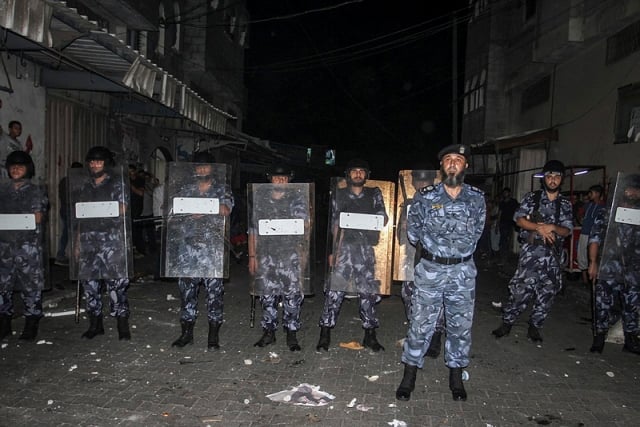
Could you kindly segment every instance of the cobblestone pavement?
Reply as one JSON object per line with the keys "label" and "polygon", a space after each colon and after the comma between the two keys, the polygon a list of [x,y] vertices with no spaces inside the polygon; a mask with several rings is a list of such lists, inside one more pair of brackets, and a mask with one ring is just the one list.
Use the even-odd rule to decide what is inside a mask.
{"label": "cobblestone pavement", "polygon": [[[489,332],[500,323],[500,313],[491,305],[505,296],[509,267],[501,275],[495,263],[479,262],[476,310],[473,332],[472,361],[466,386],[469,396],[468,402],[453,402],[448,386],[448,373],[442,359],[429,359],[418,375],[417,387],[409,402],[395,401],[395,390],[402,376],[399,341],[404,337],[407,327],[397,284],[379,306],[381,325],[377,335],[387,351],[376,353],[338,348],[340,342],[362,340],[363,334],[357,312],[357,300],[345,300],[328,354],[314,351],[319,333],[317,324],[323,300],[320,293],[305,300],[303,308],[303,328],[299,335],[302,352],[289,352],[283,332],[278,331],[276,344],[263,348],[252,347],[260,336],[258,307],[255,329],[249,327],[250,301],[246,268],[233,263],[225,295],[225,322],[221,330],[221,350],[206,352],[207,323],[203,315],[195,326],[195,343],[180,350],[169,345],[179,334],[178,310],[177,285],[172,281],[139,280],[130,286],[132,341],[118,342],[114,319],[105,319],[106,335],[83,341],[79,338],[88,325],[85,317],[76,325],[72,315],[43,318],[37,342],[25,343],[16,340],[24,319],[13,319],[14,334],[0,348],[0,426],[275,426],[279,425],[362,426],[408,425],[415,426],[510,426],[514,425],[615,426],[640,425],[640,412],[638,403],[640,356],[621,352],[621,345],[607,344],[603,354],[589,354],[590,339],[589,310],[580,283],[570,282],[564,295],[558,298],[545,328],[543,345],[535,345],[526,339],[526,317],[520,319],[509,336],[497,341]],[[311,407],[272,402],[265,395],[290,388],[301,383],[313,384],[336,397],[329,405]],[[47,313],[74,310],[75,290],[71,283],[58,280],[53,290],[44,294]],[[64,274],[57,266],[53,276]]]}

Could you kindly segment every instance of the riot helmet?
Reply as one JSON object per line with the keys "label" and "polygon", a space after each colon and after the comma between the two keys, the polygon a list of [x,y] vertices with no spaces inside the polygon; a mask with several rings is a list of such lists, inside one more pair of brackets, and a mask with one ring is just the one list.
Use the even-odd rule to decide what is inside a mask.
{"label": "riot helmet", "polygon": [[[365,181],[369,178],[370,174],[370,168],[368,162],[359,158],[351,159],[347,164],[345,170],[345,177],[349,185],[363,186]],[[350,172],[354,169],[361,169],[365,170],[365,176],[363,182],[354,182],[350,176]]]}
{"label": "riot helmet", "polygon": [[[103,146],[93,146],[87,153],[85,157],[85,161],[90,174],[94,178],[98,178],[104,175],[109,168],[115,165],[113,154],[109,149]],[[91,166],[91,161],[104,161],[104,165],[101,170]]]}
{"label": "riot helmet", "polygon": [[207,151],[196,151],[198,152],[194,152],[192,160],[193,163],[215,163],[215,159],[212,154]]}
{"label": "riot helmet", "polygon": [[636,209],[640,207],[640,174],[631,174],[626,176],[625,177],[623,183],[623,203],[628,207],[636,208]]}
{"label": "riot helmet", "polygon": [[276,164],[271,167],[266,174],[267,181],[271,181],[272,177],[277,176],[288,176],[289,181],[293,180],[294,174],[293,170],[281,164]]}
{"label": "riot helmet", "polygon": [[193,153],[193,163],[195,163],[194,171],[194,175],[196,180],[204,182],[211,181],[213,180],[212,168],[211,164],[215,162],[214,158],[209,152],[205,151],[201,151]]}
{"label": "riot helmet", "polygon": [[16,179],[31,179],[35,174],[35,167],[32,159],[30,155],[23,151],[13,151],[7,156],[5,165],[7,172],[10,177],[10,167],[14,165],[21,165],[26,166],[26,172],[24,176]]}
{"label": "riot helmet", "polygon": [[[542,185],[545,190],[550,193],[554,193],[559,192],[561,183],[564,176],[565,171],[565,167],[563,163],[557,160],[550,160],[545,163],[542,170],[543,176],[541,180]],[[546,179],[547,176],[557,176],[558,174],[561,178],[560,183],[555,188],[548,185]]]}

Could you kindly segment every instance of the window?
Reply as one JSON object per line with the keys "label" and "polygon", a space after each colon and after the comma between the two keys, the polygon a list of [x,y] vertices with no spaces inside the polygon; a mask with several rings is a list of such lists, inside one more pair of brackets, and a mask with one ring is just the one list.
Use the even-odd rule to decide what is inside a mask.
{"label": "window", "polygon": [[606,56],[606,63],[607,65],[615,62],[628,56],[639,49],[640,49],[640,20],[628,26],[619,32],[607,39]]}
{"label": "window", "polygon": [[165,25],[166,18],[164,9],[164,5],[160,2],[158,12],[160,26],[159,24],[158,42],[155,51],[160,56],[164,56],[165,50]]}
{"label": "window", "polygon": [[523,112],[536,106],[545,103],[549,98],[551,77],[548,75],[527,87],[522,93],[521,104],[521,111]]}
{"label": "window", "polygon": [[469,22],[473,22],[476,19],[488,9],[488,0],[469,0],[469,16],[470,14]]}
{"label": "window", "polygon": [[484,106],[484,101],[486,85],[486,69],[483,69],[479,75],[475,75],[470,79],[465,82],[465,92],[463,104],[463,114],[466,114]]}
{"label": "window", "polygon": [[634,83],[618,89],[618,98],[616,111],[614,143],[618,144],[640,142],[640,83]]}
{"label": "window", "polygon": [[531,19],[535,16],[537,7],[537,0],[525,0],[525,22],[529,21]]}
{"label": "window", "polygon": [[181,22],[182,18],[181,15],[180,6],[178,2],[174,1],[173,5],[174,13],[174,17],[173,21],[176,22],[172,25],[173,37],[174,42],[170,47],[176,51],[180,51],[181,27]]}

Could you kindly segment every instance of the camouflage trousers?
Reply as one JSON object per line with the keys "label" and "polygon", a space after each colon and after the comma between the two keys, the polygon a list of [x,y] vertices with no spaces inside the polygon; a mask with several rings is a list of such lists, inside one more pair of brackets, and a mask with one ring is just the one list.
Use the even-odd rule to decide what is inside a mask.
{"label": "camouflage trousers", "polygon": [[[414,281],[402,281],[401,295],[405,310],[407,321],[411,321],[411,300],[414,292],[415,286]],[[436,332],[441,333],[444,331],[444,310],[442,310],[440,315],[437,320],[436,325]]]}
{"label": "camouflage trousers", "polygon": [[623,329],[625,333],[636,333],[640,330],[638,310],[640,306],[640,278],[637,273],[624,275],[626,280],[597,280],[595,288],[595,326],[597,331],[607,331],[614,320],[612,312],[617,302],[621,305],[622,313]]}
{"label": "camouflage trousers", "polygon": [[282,295],[266,295],[260,296],[260,301],[262,308],[262,318],[261,325],[263,329],[275,331],[278,326],[278,306],[281,301],[283,304],[283,308],[282,323],[285,328],[292,331],[296,331],[300,329],[301,324],[300,320],[301,306],[304,299],[304,295],[300,293],[293,293]]}
{"label": "camouflage trousers", "polygon": [[447,266],[422,259],[416,267],[415,272],[415,286],[411,301],[411,317],[410,324],[403,350],[402,359],[404,363],[422,368],[424,364],[424,356],[429,346],[439,318],[444,310],[446,336],[445,345],[445,365],[451,368],[466,367],[469,363],[469,355],[472,341],[471,336],[475,298],[475,285],[477,270],[473,261]]}
{"label": "camouflage trousers", "polygon": [[[42,290],[35,290],[25,291],[21,291],[21,296],[24,307],[24,316],[32,316],[40,318],[43,317],[42,300]],[[12,290],[0,292],[0,315],[12,316],[14,312],[14,308]]]}
{"label": "camouflage trousers", "polygon": [[129,278],[120,278],[122,279],[82,280],[80,282],[84,290],[84,294],[86,302],[86,310],[89,315],[96,316],[102,315],[102,303],[101,286],[104,282],[109,298],[110,316],[115,317],[124,317],[128,318],[130,313],[127,292],[129,285]]}
{"label": "camouflage trousers", "polygon": [[0,242],[0,292],[6,292],[14,290],[24,290],[30,293],[37,290],[42,290],[44,286],[44,272],[42,258],[42,250],[40,245],[32,240],[29,241],[9,242],[4,241]]}
{"label": "camouflage trousers", "polygon": [[509,285],[510,296],[509,301],[503,312],[503,322],[510,325],[514,324],[519,316],[526,308],[533,297],[534,300],[529,322],[534,327],[541,328],[551,309],[555,297],[561,287],[561,272],[559,263],[549,247],[542,245],[532,245],[524,244],[519,259],[518,266]]}
{"label": "camouflage trousers", "polygon": [[[325,296],[324,307],[319,322],[319,326],[333,328],[336,324],[337,318],[346,294],[346,292],[341,291],[325,290]],[[381,301],[380,295],[376,294],[358,293],[359,301],[359,313],[364,329],[371,329],[379,327],[379,321],[376,314],[376,304]]]}
{"label": "camouflage trousers", "polygon": [[190,323],[195,322],[198,316],[198,311],[197,307],[200,284],[202,284],[206,292],[206,301],[208,322],[213,323],[223,323],[223,311],[224,305],[223,300],[224,292],[223,279],[219,278],[179,278],[178,285],[181,296],[181,314],[180,319]]}

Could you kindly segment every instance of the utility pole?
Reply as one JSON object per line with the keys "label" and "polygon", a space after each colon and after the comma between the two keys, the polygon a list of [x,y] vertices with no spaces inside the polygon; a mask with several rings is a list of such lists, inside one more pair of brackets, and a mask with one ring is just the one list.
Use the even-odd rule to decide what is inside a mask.
{"label": "utility pole", "polygon": [[453,120],[452,127],[453,130],[452,135],[452,143],[456,145],[459,141],[458,136],[458,101],[457,80],[458,78],[457,73],[457,43],[457,30],[456,13],[454,10],[452,20],[452,122]]}

